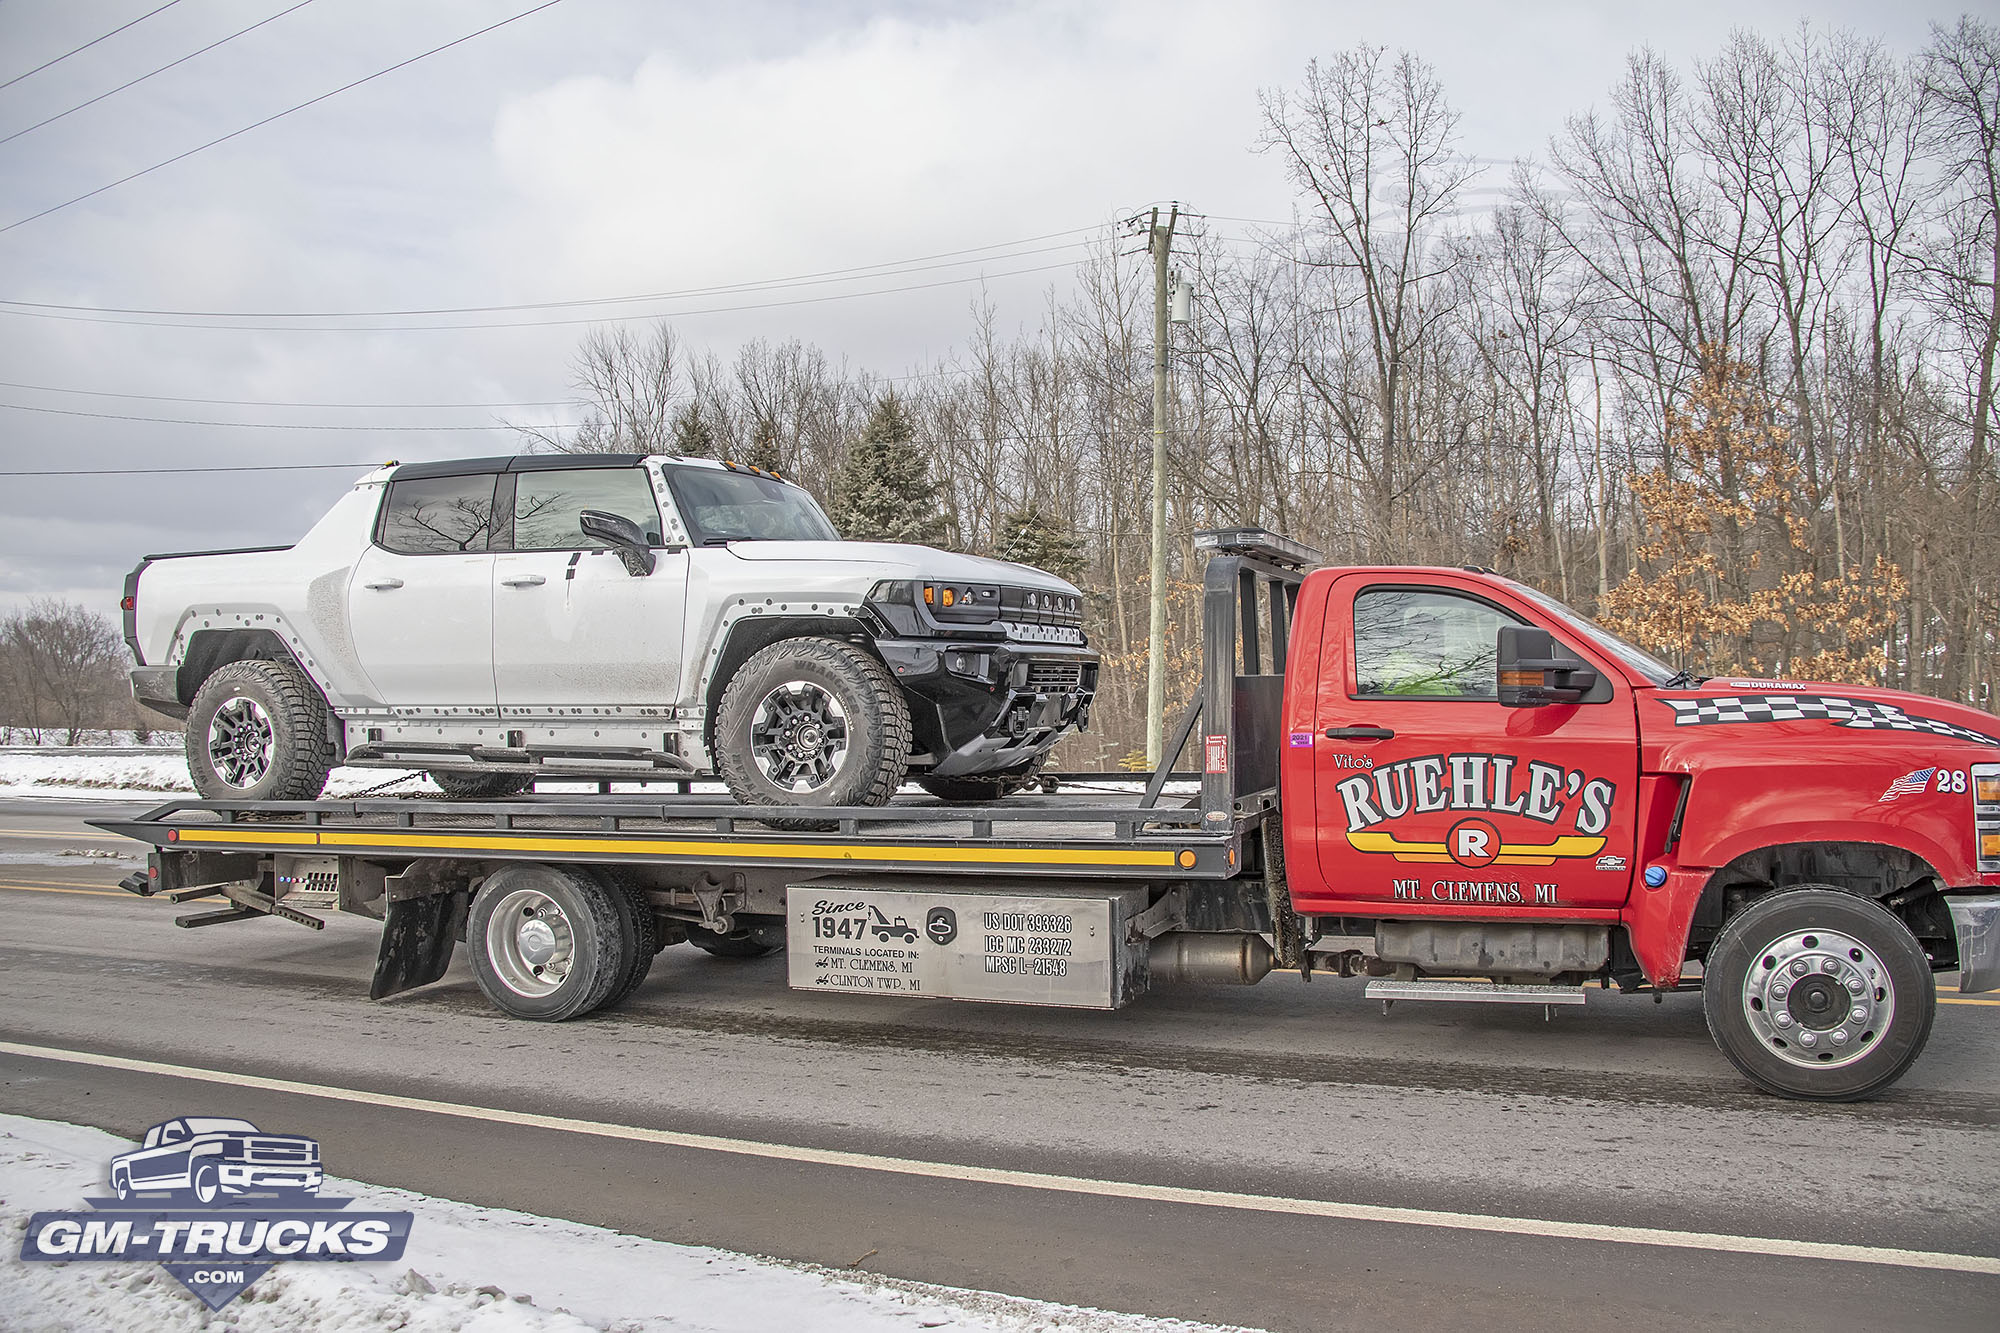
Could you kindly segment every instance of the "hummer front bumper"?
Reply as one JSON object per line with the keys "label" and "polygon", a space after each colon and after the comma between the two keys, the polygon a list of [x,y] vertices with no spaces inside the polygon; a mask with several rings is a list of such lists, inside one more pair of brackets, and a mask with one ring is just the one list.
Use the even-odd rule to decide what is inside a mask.
{"label": "hummer front bumper", "polygon": [[1946,898],[1957,938],[1961,992],[1982,992],[2000,989],[2000,895]]}
{"label": "hummer front bumper", "polygon": [[1100,657],[1093,650],[1057,645],[1025,645],[989,640],[903,640],[878,640],[876,645],[906,693],[919,748],[931,754],[927,771],[937,776],[968,776],[1024,770],[1040,759],[1069,727],[1085,725],[1096,686]]}

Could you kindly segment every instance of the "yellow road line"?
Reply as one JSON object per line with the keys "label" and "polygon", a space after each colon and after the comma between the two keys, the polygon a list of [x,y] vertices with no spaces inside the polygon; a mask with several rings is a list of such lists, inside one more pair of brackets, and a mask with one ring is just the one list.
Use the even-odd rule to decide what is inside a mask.
{"label": "yellow road line", "polygon": [[384,832],[257,830],[182,828],[177,843],[292,846],[362,846],[398,850],[520,851],[683,856],[759,856],[826,862],[1116,866],[1172,867],[1176,865],[1175,849],[993,848],[976,849],[901,845],[805,844],[610,837],[486,836]]}
{"label": "yellow road line", "polygon": [[1405,1207],[1183,1187],[970,1165],[666,1130],[443,1101],[86,1052],[0,1041],[0,1053],[77,1065],[425,1113],[479,1123],[500,1124],[660,1146],[880,1174],[1158,1204],[1459,1231],[1760,1256],[1789,1260],[1816,1260],[2000,1276],[2000,1257],[1863,1245]]}
{"label": "yellow road line", "polygon": [[1941,1004],[1995,1007],[2000,1007],[2000,999],[1984,999],[1953,997],[1939,997],[1937,1002]]}
{"label": "yellow road line", "polygon": [[[28,886],[59,886],[84,889],[104,889],[117,887],[115,882],[109,883],[101,881],[90,882],[68,881],[30,881]],[[22,885],[12,885],[16,887],[25,887]]]}
{"label": "yellow road line", "polygon": [[0,884],[0,889],[20,891],[126,898],[138,897],[119,890],[89,889],[38,885]]}

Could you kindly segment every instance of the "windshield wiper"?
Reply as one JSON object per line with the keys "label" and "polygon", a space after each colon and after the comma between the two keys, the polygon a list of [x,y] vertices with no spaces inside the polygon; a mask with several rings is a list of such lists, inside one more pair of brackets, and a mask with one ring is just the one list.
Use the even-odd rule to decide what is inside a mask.
{"label": "windshield wiper", "polygon": [[1686,670],[1682,670],[1661,684],[1660,688],[1667,689],[1690,688],[1697,687],[1706,681],[1708,677],[1698,677]]}

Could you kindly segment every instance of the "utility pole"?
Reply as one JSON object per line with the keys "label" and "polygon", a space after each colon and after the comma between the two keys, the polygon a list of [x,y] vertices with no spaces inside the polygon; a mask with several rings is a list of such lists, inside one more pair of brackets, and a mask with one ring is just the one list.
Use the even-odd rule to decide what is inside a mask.
{"label": "utility pole", "polygon": [[1174,204],[1163,227],[1156,207],[1151,210],[1148,232],[1148,248],[1153,260],[1155,285],[1151,559],[1150,564],[1151,603],[1147,685],[1147,759],[1150,768],[1157,770],[1163,762],[1165,687],[1166,581],[1166,454],[1169,393],[1168,364],[1169,336],[1169,259],[1179,208]]}

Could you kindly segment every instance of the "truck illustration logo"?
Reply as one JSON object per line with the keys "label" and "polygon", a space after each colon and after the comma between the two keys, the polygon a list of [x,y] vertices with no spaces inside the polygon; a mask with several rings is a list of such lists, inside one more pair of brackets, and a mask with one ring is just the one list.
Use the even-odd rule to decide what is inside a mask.
{"label": "truck illustration logo", "polygon": [[106,1171],[113,1197],[85,1198],[86,1211],[38,1211],[28,1220],[18,1257],[23,1261],[65,1264],[154,1260],[212,1311],[221,1309],[278,1262],[392,1262],[404,1256],[413,1213],[349,1210],[352,1199],[323,1197],[319,1192],[324,1181],[318,1141],[303,1136],[266,1133],[250,1121],[233,1117],[183,1116],[150,1127],[139,1147],[113,1156]]}
{"label": "truck illustration logo", "polygon": [[900,915],[892,922],[878,909],[871,906],[869,910],[873,919],[869,927],[879,941],[885,943],[900,936],[904,942],[913,944],[917,942],[919,931]]}
{"label": "truck illustration logo", "polygon": [[140,1147],[112,1159],[109,1182],[119,1201],[163,1191],[208,1205],[230,1196],[254,1193],[294,1197],[316,1195],[323,1180],[318,1142],[304,1137],[265,1134],[248,1120],[210,1117],[184,1117],[150,1127]]}

